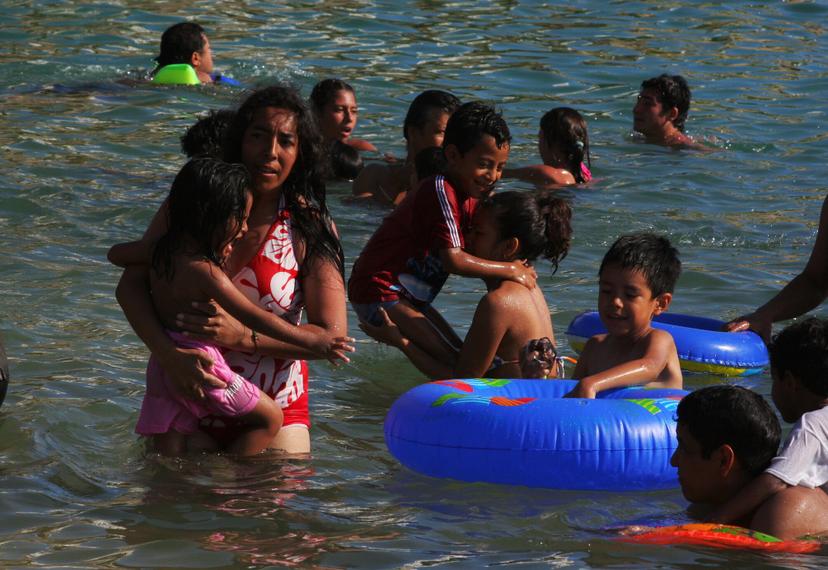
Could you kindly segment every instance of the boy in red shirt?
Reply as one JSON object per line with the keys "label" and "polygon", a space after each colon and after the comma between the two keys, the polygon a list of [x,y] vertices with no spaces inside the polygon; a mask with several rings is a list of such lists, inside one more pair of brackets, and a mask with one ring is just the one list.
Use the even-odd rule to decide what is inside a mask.
{"label": "boy in red shirt", "polygon": [[532,289],[536,280],[535,270],[521,262],[498,262],[481,259],[464,252],[464,233],[468,230],[479,198],[489,195],[500,178],[508,156],[511,138],[508,127],[501,115],[491,107],[478,101],[459,106],[448,122],[442,147],[446,158],[446,174],[427,179],[390,214],[371,238],[354,264],[348,286],[349,299],[361,320],[376,325],[383,324],[381,311],[386,311],[404,336],[437,358],[450,362],[461,342],[431,304],[450,274],[482,278],[491,277],[514,280]]}

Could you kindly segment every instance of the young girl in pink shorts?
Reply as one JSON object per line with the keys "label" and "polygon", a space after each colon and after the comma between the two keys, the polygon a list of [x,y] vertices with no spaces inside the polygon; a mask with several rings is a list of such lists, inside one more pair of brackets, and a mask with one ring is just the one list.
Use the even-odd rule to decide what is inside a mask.
{"label": "young girl in pink shorts", "polygon": [[[283,415],[280,406],[255,386],[231,370],[217,347],[189,338],[176,331],[176,315],[196,303],[213,300],[250,329],[304,348],[332,360],[347,360],[344,353],[351,349],[348,338],[309,333],[256,306],[233,285],[222,269],[235,241],[245,233],[252,200],[248,191],[249,176],[244,166],[228,164],[212,158],[196,158],[187,163],[175,178],[168,199],[169,229],[153,248],[150,278],[153,305],[170,338],[181,347],[202,349],[213,361],[212,373],[227,384],[221,388],[204,388],[203,400],[189,400],[176,393],[169,378],[155,358],[151,356],[147,371],[147,388],[135,432],[152,438],[156,451],[166,455],[178,455],[187,451],[187,437],[199,432],[199,420],[210,414],[240,419],[247,428],[226,449],[243,456],[259,453],[273,440],[282,425]],[[214,447],[207,434],[199,434],[199,444],[205,448]]]}

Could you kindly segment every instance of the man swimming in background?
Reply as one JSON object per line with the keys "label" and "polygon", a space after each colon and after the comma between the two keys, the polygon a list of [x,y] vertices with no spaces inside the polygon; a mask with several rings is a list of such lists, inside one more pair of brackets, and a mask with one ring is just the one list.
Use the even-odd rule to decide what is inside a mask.
{"label": "man swimming in background", "polygon": [[691,99],[691,92],[685,79],[679,75],[664,74],[646,80],[642,83],[633,111],[633,129],[644,136],[646,142],[671,147],[677,149],[685,149],[706,150],[704,146],[695,141],[684,132]]}
{"label": "man swimming in background", "polygon": [[157,66],[150,75],[154,76],[163,66],[184,63],[191,65],[195,71],[201,83],[210,83],[214,82],[213,73],[213,58],[210,43],[203,28],[199,24],[191,22],[181,22],[170,27],[162,33],[160,52],[155,59]]}

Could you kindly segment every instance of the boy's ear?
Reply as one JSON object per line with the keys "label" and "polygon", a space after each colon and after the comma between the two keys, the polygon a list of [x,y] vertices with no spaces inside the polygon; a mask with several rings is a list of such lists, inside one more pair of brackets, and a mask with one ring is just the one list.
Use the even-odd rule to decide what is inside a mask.
{"label": "boy's ear", "polygon": [[517,257],[517,254],[520,250],[520,242],[518,238],[514,237],[503,240],[503,255],[504,259],[513,259]]}
{"label": "boy's ear", "polygon": [[200,65],[201,59],[199,52],[195,51],[191,54],[190,63],[190,64],[193,68],[198,69]]}
{"label": "boy's ear", "polygon": [[730,474],[737,465],[738,460],[732,447],[728,444],[722,444],[713,454],[717,461],[718,470],[721,476],[725,478]]}
{"label": "boy's ear", "polygon": [[667,115],[670,123],[674,123],[677,118],[679,114],[679,112],[678,108],[674,106],[668,111]]}
{"label": "boy's ear", "polygon": [[666,292],[659,295],[655,298],[656,305],[654,315],[658,315],[664,312],[669,308],[672,298],[672,293]]}
{"label": "boy's ear", "polygon": [[444,154],[448,163],[451,164],[457,161],[462,156],[458,148],[455,144],[449,144],[444,147]]}

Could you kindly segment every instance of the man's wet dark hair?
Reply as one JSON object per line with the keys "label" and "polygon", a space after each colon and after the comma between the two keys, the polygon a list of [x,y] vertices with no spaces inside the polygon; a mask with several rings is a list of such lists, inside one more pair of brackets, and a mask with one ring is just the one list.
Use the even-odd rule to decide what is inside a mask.
{"label": "man's wet dark hair", "polygon": [[812,317],[790,325],[774,336],[769,348],[770,364],[772,369],[781,377],[785,372],[789,372],[813,393],[819,396],[828,397],[828,320]]}
{"label": "man's wet dark hair", "polygon": [[603,258],[599,271],[599,278],[606,266],[618,264],[622,269],[631,269],[639,271],[644,275],[653,297],[666,293],[672,293],[681,271],[681,263],[678,257],[678,251],[672,246],[667,238],[650,233],[636,233],[620,237],[610,248]]}
{"label": "man's wet dark hair", "polygon": [[442,147],[428,147],[419,151],[415,157],[415,168],[417,180],[421,180],[445,173],[447,162]]}
{"label": "man's wet dark hair", "polygon": [[781,437],[781,428],[777,417],[768,402],[760,395],[743,387],[730,385],[716,385],[698,389],[683,398],[677,407],[677,420],[700,444],[703,458],[709,458],[714,451],[723,445],[730,445],[743,468],[754,476],[765,470],[777,453]]}
{"label": "man's wet dark hair", "polygon": [[677,107],[678,115],[672,124],[680,131],[684,132],[691,99],[691,93],[688,85],[685,79],[679,75],[673,75],[663,74],[643,81],[641,85],[641,90],[649,89],[657,92],[659,101],[662,105],[663,110],[668,110],[673,107]]}
{"label": "man's wet dark hair", "polygon": [[404,122],[403,131],[404,138],[408,141],[408,128],[413,127],[421,128],[428,122],[431,110],[437,110],[451,115],[460,105],[460,100],[455,96],[445,91],[439,90],[426,90],[415,97],[409,106]]}
{"label": "man's wet dark hair", "polygon": [[190,63],[193,52],[202,52],[205,46],[205,32],[202,26],[193,22],[181,22],[170,27],[162,33],[160,53],[155,59],[157,66],[156,71],[162,67],[172,64]]}
{"label": "man's wet dark hair", "polygon": [[509,129],[501,114],[496,111],[494,107],[478,101],[462,104],[451,116],[447,123],[445,136],[443,142],[444,149],[453,144],[462,155],[476,146],[484,136],[488,135],[494,137],[497,148],[510,144],[511,136]]}

